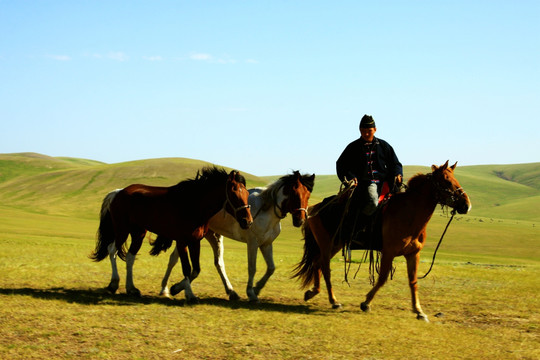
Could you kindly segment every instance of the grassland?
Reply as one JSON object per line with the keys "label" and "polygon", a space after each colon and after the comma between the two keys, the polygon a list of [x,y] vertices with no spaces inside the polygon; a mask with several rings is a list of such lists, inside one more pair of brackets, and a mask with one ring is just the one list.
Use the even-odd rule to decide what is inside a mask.
{"label": "grassland", "polygon": [[[432,322],[428,324],[416,321],[410,310],[405,264],[402,259],[396,260],[396,275],[375,298],[372,313],[361,313],[359,304],[369,289],[367,266],[359,263],[361,253],[353,255],[352,273],[361,265],[357,277],[344,284],[344,262],[337,256],[332,263],[335,291],[344,308],[332,311],[324,293],[306,303],[297,283],[290,279],[291,269],[300,259],[302,251],[301,235],[288,218],[283,221],[283,230],[274,247],[277,270],[261,294],[262,303],[248,303],[244,294],[247,272],[245,244],[227,240],[225,258],[229,277],[243,300],[229,303],[214,267],[210,247],[204,241],[201,258],[203,271],[193,288],[201,300],[199,305],[187,305],[181,296],[171,299],[159,297],[160,283],[168,256],[148,256],[149,245],[144,243],[135,266],[135,282],[144,295],[140,298],[127,297],[124,293],[109,295],[100,290],[108,283],[110,272],[108,261],[93,263],[86,257],[93,248],[99,205],[106,192],[136,182],[160,185],[171,185],[194,174],[205,163],[187,159],[156,159],[110,165],[82,159],[52,158],[36,154],[0,154],[0,357],[19,359],[36,358],[145,359],[164,358],[209,359],[272,358],[295,359],[412,359],[422,358],[445,359],[536,359],[540,357],[540,325],[538,292],[540,288],[540,217],[537,202],[540,192],[540,164],[458,167],[456,175],[474,203],[472,214],[457,217],[443,242],[434,270],[420,285],[421,304]],[[438,211],[430,223],[428,245],[423,252],[420,273],[426,271],[435,245],[448,219],[443,212]],[[334,176],[317,176],[313,202],[336,192],[339,185]],[[274,179],[246,174],[249,186],[261,185]],[[406,167],[406,178],[417,172],[428,172],[428,167]],[[174,269],[172,280],[180,278],[180,269]],[[264,261],[259,257],[259,276],[264,268]],[[124,265],[120,263],[121,276],[124,280]]]}

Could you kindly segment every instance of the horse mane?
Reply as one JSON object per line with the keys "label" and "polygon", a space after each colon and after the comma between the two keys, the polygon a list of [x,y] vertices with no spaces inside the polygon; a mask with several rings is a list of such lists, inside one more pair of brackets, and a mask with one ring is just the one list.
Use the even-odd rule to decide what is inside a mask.
{"label": "horse mane", "polygon": [[[310,193],[313,192],[315,178],[306,174],[302,174],[300,178],[300,182],[307,188]],[[297,173],[298,171],[294,172]]]}
{"label": "horse mane", "polygon": [[285,186],[296,179],[297,176],[300,176],[300,182],[307,188],[310,193],[313,191],[314,185],[314,178],[306,174],[301,175],[299,171],[293,171],[293,173],[285,175],[281,177],[277,180],[269,185],[261,192],[260,196],[262,200],[263,204],[261,208],[264,211],[274,205],[273,200],[277,197],[277,193],[281,187]]}
{"label": "horse mane", "polygon": [[[200,190],[203,189],[221,184],[225,184],[229,175],[225,169],[214,165],[215,166],[207,166],[198,171],[196,177],[184,180],[175,185],[170,188],[172,194],[183,197],[190,197]],[[236,171],[235,180],[246,186],[246,181],[244,177]]]}
{"label": "horse mane", "polygon": [[261,211],[266,211],[272,206],[274,205],[273,201],[276,197],[276,194],[283,185],[284,187],[287,176],[288,177],[292,175],[287,175],[282,177],[270,184],[260,193],[260,197],[262,201]]}
{"label": "horse mane", "polygon": [[413,192],[423,187],[423,186],[428,179],[431,174],[423,174],[419,173],[414,176],[408,181],[407,186],[407,192]]}

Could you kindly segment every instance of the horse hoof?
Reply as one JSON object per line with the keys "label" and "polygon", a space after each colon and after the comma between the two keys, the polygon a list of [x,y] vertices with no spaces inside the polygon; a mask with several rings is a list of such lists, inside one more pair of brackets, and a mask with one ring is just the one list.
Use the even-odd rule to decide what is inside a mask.
{"label": "horse hoof", "polygon": [[335,303],[333,304],[332,305],[332,309],[340,309],[342,306],[343,305],[339,303]]}
{"label": "horse hoof", "polygon": [[309,290],[305,292],[304,297],[304,301],[308,301],[309,300],[318,294],[318,293],[311,290]]}
{"label": "horse hoof", "polygon": [[190,305],[195,305],[200,303],[200,299],[197,297],[194,297],[190,298],[186,298],[186,303]]}
{"label": "horse hoof", "polygon": [[428,319],[427,315],[423,314],[417,314],[417,318],[418,320],[422,320],[428,323],[429,323],[429,319]]}
{"label": "horse hoof", "polygon": [[115,294],[118,288],[119,287],[114,287],[110,285],[108,286],[107,287],[103,289],[111,294]]}
{"label": "horse hoof", "polygon": [[170,298],[170,294],[171,295],[169,290],[168,287],[166,287],[162,289],[159,295],[161,296]]}
{"label": "horse hoof", "polygon": [[133,289],[131,289],[125,292],[130,296],[139,297],[141,297],[142,296],[140,290],[139,290],[135,288]]}
{"label": "horse hoof", "polygon": [[367,312],[371,311],[370,310],[370,306],[364,302],[360,305],[362,311]]}
{"label": "horse hoof", "polygon": [[238,294],[237,294],[234,290],[229,293],[229,300],[232,301],[236,301],[240,300],[240,298]]}
{"label": "horse hoof", "polygon": [[174,284],[170,289],[170,295],[174,296],[178,294],[183,290],[184,290],[184,287],[178,284]]}
{"label": "horse hoof", "polygon": [[258,296],[255,293],[252,288],[248,290],[247,289],[246,294],[249,300],[249,302],[255,303],[259,302]]}

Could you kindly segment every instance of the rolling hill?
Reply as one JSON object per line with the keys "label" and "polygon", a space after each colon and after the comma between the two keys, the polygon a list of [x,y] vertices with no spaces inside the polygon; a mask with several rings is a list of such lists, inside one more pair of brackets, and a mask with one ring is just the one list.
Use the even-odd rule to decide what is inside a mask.
{"label": "rolling hill", "polygon": [[[143,183],[158,186],[171,186],[183,180],[195,177],[198,169],[212,164],[198,160],[179,158],[168,158],[134,161],[115,164],[108,164],[81,159],[65,158],[55,158],[32,153],[0,155],[0,204],[32,212],[88,218],[94,218],[104,196],[110,191],[135,183]],[[265,185],[266,181],[250,174],[243,173],[251,187]]]}
{"label": "rolling hill", "polygon": [[[211,164],[203,161],[183,158],[169,158],[142,160],[112,164],[107,164],[91,160],[62,157],[58,158],[34,153],[20,153],[16,154],[0,154],[0,205],[30,212],[86,218],[95,218],[102,199],[109,191],[135,183],[144,183],[159,186],[171,186],[182,180],[194,177],[198,169]],[[537,205],[540,200],[540,163],[528,164],[467,166],[456,168],[456,176],[469,195],[473,204],[472,215],[480,217],[519,220],[536,222],[540,220],[540,211]],[[316,183],[311,203],[319,201],[325,197],[336,193],[339,189],[339,181],[335,175],[317,175]],[[249,187],[262,186],[273,181],[280,176],[260,177],[243,172]],[[431,168],[419,166],[405,166],[405,179],[417,173],[427,173]]]}

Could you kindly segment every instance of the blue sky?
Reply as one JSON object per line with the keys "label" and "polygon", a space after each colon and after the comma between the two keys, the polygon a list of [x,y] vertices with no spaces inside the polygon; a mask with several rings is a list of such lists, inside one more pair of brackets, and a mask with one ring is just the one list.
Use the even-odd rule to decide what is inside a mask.
{"label": "blue sky", "polygon": [[335,174],[335,161],[347,144],[359,137],[358,124],[363,114],[372,114],[377,124],[377,136],[390,142],[404,165],[427,165],[458,161],[462,165],[540,162],[540,1],[528,1],[128,1],[0,1],[0,153],[36,152],[48,155],[87,158],[112,163],[149,158],[184,157],[208,161],[258,175],[279,175],[295,170],[320,174]]}

